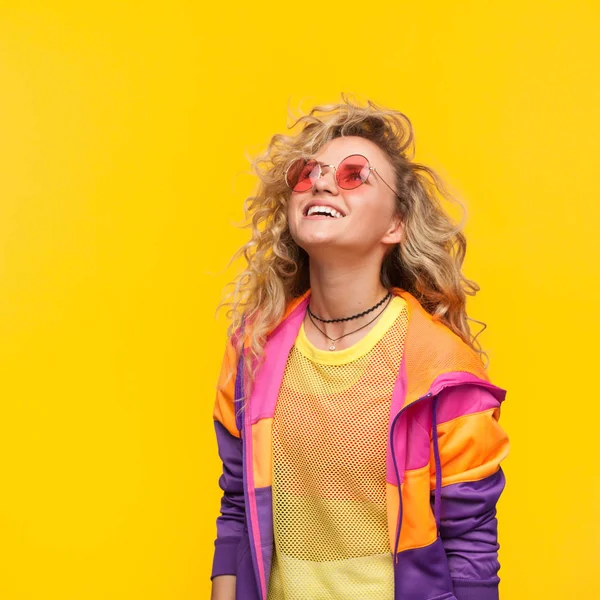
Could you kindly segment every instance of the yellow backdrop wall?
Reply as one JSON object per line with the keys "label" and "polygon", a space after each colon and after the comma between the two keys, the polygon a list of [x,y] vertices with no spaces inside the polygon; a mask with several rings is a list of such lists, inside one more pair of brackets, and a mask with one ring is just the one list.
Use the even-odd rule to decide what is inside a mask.
{"label": "yellow backdrop wall", "polygon": [[479,282],[483,291],[468,305],[472,316],[489,324],[481,339],[491,356],[491,377],[510,391],[501,417],[513,444],[504,468],[509,482],[500,504],[501,594],[505,600],[599,597],[600,482],[597,425],[600,412],[595,381],[599,315],[597,168],[600,92],[597,74],[600,7],[597,1],[393,2],[301,6],[296,3],[169,3],[0,1],[0,327],[1,597],[10,600],[182,599],[208,598],[220,472],[212,421],[214,387],[224,342],[226,318],[213,316],[223,285],[234,276],[226,261],[246,236],[231,224],[242,219],[242,200],[253,188],[245,156],[262,149],[273,133],[286,130],[286,108],[338,100],[342,90],[403,110],[416,126],[418,159],[439,169],[465,198],[469,209],[467,275]]}

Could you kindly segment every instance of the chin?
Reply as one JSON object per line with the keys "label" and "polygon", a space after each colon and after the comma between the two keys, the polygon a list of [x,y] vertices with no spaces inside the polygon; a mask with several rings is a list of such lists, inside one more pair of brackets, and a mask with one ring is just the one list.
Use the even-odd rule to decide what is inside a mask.
{"label": "chin", "polygon": [[312,235],[297,237],[297,244],[303,248],[308,252],[312,248],[319,248],[331,246],[331,247],[339,245],[339,240],[334,236],[326,234],[321,235],[317,233]]}

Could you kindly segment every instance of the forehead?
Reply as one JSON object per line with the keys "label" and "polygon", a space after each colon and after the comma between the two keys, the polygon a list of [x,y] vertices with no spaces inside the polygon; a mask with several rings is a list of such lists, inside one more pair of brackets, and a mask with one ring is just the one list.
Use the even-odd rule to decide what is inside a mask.
{"label": "forehead", "polygon": [[363,154],[371,163],[376,162],[378,163],[387,162],[386,154],[373,142],[365,138],[358,136],[347,136],[333,139],[320,148],[313,158],[323,163],[336,165],[345,157],[352,154]]}

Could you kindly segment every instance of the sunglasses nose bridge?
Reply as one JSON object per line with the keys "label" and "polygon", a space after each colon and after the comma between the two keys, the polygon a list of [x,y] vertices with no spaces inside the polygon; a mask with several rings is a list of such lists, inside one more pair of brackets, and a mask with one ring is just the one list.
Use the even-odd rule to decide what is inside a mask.
{"label": "sunglasses nose bridge", "polygon": [[331,179],[332,183],[337,187],[338,183],[336,178],[337,168],[335,165],[323,164],[318,164],[318,173],[317,177],[313,181],[313,187],[317,187],[319,185],[319,180],[326,181],[325,176],[327,173],[322,170],[329,167],[333,170],[333,176]]}
{"label": "sunglasses nose bridge", "polygon": [[318,164],[318,175],[317,179],[323,177],[323,169],[328,168],[332,168],[334,172],[334,176],[337,169],[338,168],[334,165],[322,164]]}

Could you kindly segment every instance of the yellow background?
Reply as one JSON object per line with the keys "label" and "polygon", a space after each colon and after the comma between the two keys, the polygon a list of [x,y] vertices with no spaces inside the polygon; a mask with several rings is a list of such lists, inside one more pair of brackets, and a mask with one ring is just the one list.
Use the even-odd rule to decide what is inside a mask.
{"label": "yellow background", "polygon": [[599,327],[598,276],[599,3],[595,1],[411,2],[278,3],[122,2],[0,2],[0,480],[1,598],[8,600],[183,599],[208,598],[220,472],[212,421],[214,387],[224,343],[225,316],[213,317],[222,286],[234,276],[226,261],[247,235],[232,225],[242,219],[242,200],[253,188],[246,157],[262,149],[273,133],[286,131],[286,110],[337,100],[343,90],[402,110],[412,119],[417,135],[417,158],[439,169],[465,199],[469,209],[467,274],[483,287],[469,307],[471,316],[489,323],[481,339],[491,355],[491,377],[509,391],[501,420],[511,435],[511,453],[504,466],[509,481],[499,507],[503,599],[593,598],[599,596],[600,514],[597,365]]}

